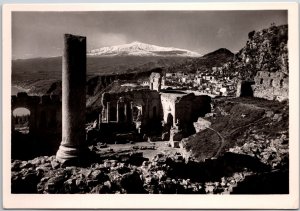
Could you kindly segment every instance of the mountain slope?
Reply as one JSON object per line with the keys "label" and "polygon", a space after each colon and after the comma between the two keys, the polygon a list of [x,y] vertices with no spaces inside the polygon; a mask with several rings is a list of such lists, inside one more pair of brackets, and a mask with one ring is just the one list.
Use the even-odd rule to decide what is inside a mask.
{"label": "mountain slope", "polygon": [[97,49],[92,50],[87,54],[90,56],[124,56],[128,55],[137,56],[171,56],[192,57],[198,57],[202,56],[198,53],[183,49],[176,48],[170,47],[164,47],[138,42],[133,42],[131,43],[122,45],[118,45],[109,47],[105,47]]}
{"label": "mountain slope", "polygon": [[208,58],[218,60],[219,62],[223,62],[229,60],[227,59],[233,57],[234,54],[229,50],[225,48],[221,48],[219,49],[204,55],[202,58]]}
{"label": "mountain slope", "polygon": [[282,72],[288,75],[288,48],[287,44],[288,40],[288,25],[283,25],[279,26],[271,25],[271,27],[256,32],[256,31],[249,32],[248,36],[248,40],[245,46],[236,54],[232,63],[229,68],[233,70],[235,75],[242,79],[253,79],[257,72],[257,71]]}
{"label": "mountain slope", "polygon": [[221,48],[213,52],[206,54],[203,56],[199,58],[194,58],[190,59],[185,62],[168,68],[167,72],[176,72],[180,71],[185,72],[193,72],[200,71],[204,73],[207,72],[211,72],[212,67],[220,67],[222,66],[233,59],[234,55],[232,52],[227,49],[223,48]]}
{"label": "mountain slope", "polygon": [[[54,57],[52,58],[38,58],[28,59],[12,60],[12,85],[16,85],[31,90],[30,93],[43,93],[48,90],[52,83],[58,80],[61,80],[62,74],[62,57]],[[186,57],[146,56],[119,56],[111,57],[89,56],[87,58],[87,72],[88,76],[133,73],[144,72],[159,67],[167,67],[176,65],[177,63],[181,63],[187,59]]]}

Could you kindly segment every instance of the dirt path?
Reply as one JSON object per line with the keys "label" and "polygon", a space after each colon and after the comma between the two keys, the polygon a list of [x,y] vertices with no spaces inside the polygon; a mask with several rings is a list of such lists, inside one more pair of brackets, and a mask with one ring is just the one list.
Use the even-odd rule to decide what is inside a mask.
{"label": "dirt path", "polygon": [[266,117],[263,117],[261,118],[256,121],[243,126],[241,126],[237,128],[236,128],[227,135],[225,137],[220,134],[222,133],[220,133],[216,130],[210,127],[208,127],[208,129],[214,132],[219,136],[220,140],[220,146],[218,150],[214,156],[212,157],[217,157],[219,155],[225,144],[225,138],[227,138],[231,135],[239,130],[252,125],[257,124],[257,123],[262,121],[266,119]]}
{"label": "dirt path", "polygon": [[263,117],[259,119],[254,122],[250,123],[246,125],[242,126],[239,127],[234,129],[234,130],[229,133],[230,134],[225,137],[228,137],[239,130],[245,127],[248,127],[252,125],[256,124],[261,121],[266,119],[266,117]]}
{"label": "dirt path", "polygon": [[217,131],[215,129],[208,127],[208,129],[216,133],[219,137],[221,141],[220,146],[218,150],[214,156],[212,157],[217,157],[221,151],[224,145],[225,141],[224,137]]}

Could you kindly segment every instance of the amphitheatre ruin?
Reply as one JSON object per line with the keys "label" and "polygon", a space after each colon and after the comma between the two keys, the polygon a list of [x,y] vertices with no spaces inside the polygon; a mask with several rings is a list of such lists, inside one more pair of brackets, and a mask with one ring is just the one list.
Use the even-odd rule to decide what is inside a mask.
{"label": "amphitheatre ruin", "polygon": [[[287,167],[288,151],[288,131],[287,124],[288,114],[280,111],[288,109],[286,103],[288,99],[288,76],[283,73],[271,73],[259,70],[253,80],[240,80],[236,82],[236,95],[231,97],[221,96],[214,98],[207,94],[199,94],[180,89],[174,89],[166,87],[166,74],[162,68],[152,69],[133,81],[128,79],[134,77],[130,74],[101,76],[98,80],[103,91],[99,105],[94,111],[94,120],[87,122],[87,95],[90,91],[86,85],[86,37],[65,34],[62,62],[62,97],[54,94],[35,96],[21,92],[11,97],[11,112],[22,106],[31,112],[28,120],[29,134],[22,134],[15,126],[23,121],[20,117],[12,117],[12,193],[202,193],[261,193],[252,188],[253,184],[261,185],[261,181],[270,180],[263,190],[269,193],[288,193],[288,171]],[[270,188],[272,181],[284,181],[275,189]],[[279,130],[273,134],[269,133],[268,127]],[[269,139],[275,152],[266,144]]]}

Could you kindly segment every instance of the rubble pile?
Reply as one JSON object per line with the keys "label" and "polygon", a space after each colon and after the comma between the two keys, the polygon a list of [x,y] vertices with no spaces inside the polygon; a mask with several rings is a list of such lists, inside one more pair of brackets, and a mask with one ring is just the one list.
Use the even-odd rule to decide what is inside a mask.
{"label": "rubble pile", "polygon": [[265,120],[257,124],[251,126],[244,130],[242,135],[238,137],[236,141],[237,145],[229,148],[228,151],[234,153],[243,154],[258,158],[261,162],[270,166],[275,169],[283,168],[288,168],[289,144],[288,120],[288,116],[286,105],[280,113],[274,112],[270,110],[266,111],[263,117]]}
{"label": "rubble pile", "polygon": [[284,162],[289,159],[288,158],[289,147],[288,146],[289,141],[287,135],[287,131],[283,131],[282,134],[277,137],[278,138],[269,139],[263,134],[253,134],[253,133],[247,138],[248,140],[241,146],[236,146],[232,148],[229,149],[230,152],[249,155],[255,157],[259,158],[261,162],[269,165],[275,168],[282,162]]}
{"label": "rubble pile", "polygon": [[119,160],[105,160],[100,163],[95,163],[86,168],[73,166],[65,167],[56,161],[55,156],[47,157],[49,156],[38,157],[32,160],[26,161],[14,160],[12,164],[12,192],[15,193],[205,193],[203,187],[198,183],[192,183],[188,180],[171,178],[167,176],[168,167],[167,162],[184,162],[183,158],[177,154],[172,158],[159,154],[151,161],[145,161],[139,166],[133,165],[127,162],[123,162]]}
{"label": "rubble pile", "polygon": [[205,188],[206,193],[211,194],[228,194],[232,193],[235,187],[237,187],[240,182],[244,181],[245,177],[246,177],[253,174],[253,172],[249,172],[246,171],[242,172],[234,173],[234,175],[230,177],[222,177],[220,181],[216,182],[209,182],[205,183]]}
{"label": "rubble pile", "polygon": [[[217,160],[207,160],[201,163],[195,161],[191,159],[185,160],[180,153],[175,153],[170,155],[158,154],[150,161],[146,159],[140,164],[133,164],[131,160],[113,159],[104,159],[87,167],[65,166],[56,161],[55,156],[47,157],[49,156],[38,157],[32,160],[26,161],[14,160],[12,163],[12,193],[93,193],[97,194],[106,193],[136,193],[173,194],[177,193],[182,194],[208,194],[212,193],[225,194],[231,193],[238,183],[244,180],[246,175],[250,175],[254,172],[260,172],[259,168],[265,169],[254,163],[253,168],[240,161],[234,164],[231,160],[237,160],[234,154],[229,154]],[[233,163],[231,167],[229,163]],[[239,159],[244,161],[244,158]]]}

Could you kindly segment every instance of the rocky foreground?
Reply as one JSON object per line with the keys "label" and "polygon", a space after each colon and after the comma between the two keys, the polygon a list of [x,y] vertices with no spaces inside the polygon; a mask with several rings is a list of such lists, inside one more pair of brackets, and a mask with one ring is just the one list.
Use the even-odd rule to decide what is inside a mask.
{"label": "rocky foreground", "polygon": [[95,159],[88,166],[82,167],[61,165],[54,156],[42,156],[29,161],[12,160],[11,171],[12,193],[112,193],[126,193],[197,194],[289,194],[289,155],[288,102],[279,103],[249,98],[242,99],[218,100],[212,114],[205,118],[211,122],[210,128],[202,131],[181,142],[181,149],[168,148],[163,141],[149,143],[143,142],[112,146],[99,143],[90,146],[90,150],[95,153]]}
{"label": "rocky foreground", "polygon": [[[173,194],[177,193],[182,194],[223,194],[246,193],[256,193],[256,189],[253,190],[253,185],[258,185],[267,193],[288,193],[288,171],[281,171],[261,162],[256,158],[244,154],[245,151],[253,149],[258,150],[251,144],[247,149],[247,146],[231,149],[236,153],[228,152],[216,159],[208,159],[204,162],[198,162],[191,160],[186,161],[178,152],[170,155],[158,154],[150,161],[143,157],[142,153],[133,151],[129,152],[113,152],[109,149],[102,153],[102,157],[96,162],[87,167],[80,167],[72,166],[66,167],[57,162],[54,156],[49,156],[38,157],[32,160],[26,161],[14,160],[12,163],[12,193],[93,193],[97,194],[110,193],[150,193]],[[272,149],[268,156],[273,156],[273,147],[278,151],[279,141],[272,141],[269,148]]]}

